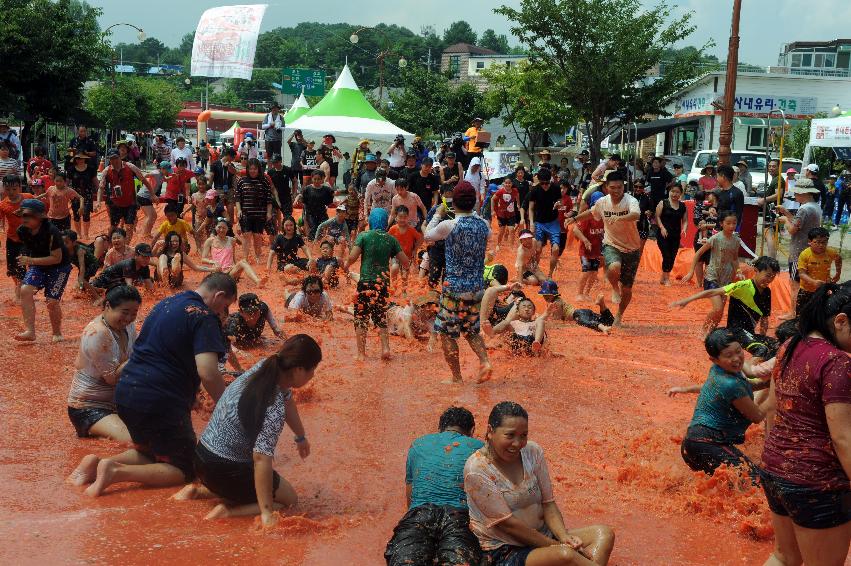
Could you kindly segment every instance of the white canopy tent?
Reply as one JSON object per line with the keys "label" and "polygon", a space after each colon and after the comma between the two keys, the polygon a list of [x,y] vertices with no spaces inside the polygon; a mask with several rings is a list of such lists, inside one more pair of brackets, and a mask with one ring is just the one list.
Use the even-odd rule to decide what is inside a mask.
{"label": "white canopy tent", "polygon": [[238,121],[235,121],[231,127],[227,131],[220,134],[219,137],[221,139],[234,139],[235,135],[235,130],[240,127]]}
{"label": "white canopy tent", "polygon": [[809,142],[805,149],[803,161],[806,166],[810,161],[812,147],[825,147],[832,148],[840,159],[851,159],[851,116],[845,115],[834,118],[824,119],[812,119]]}
{"label": "white canopy tent", "polygon": [[[336,139],[336,144],[343,151],[352,152],[361,139],[369,139],[373,144],[373,148],[383,150],[399,134],[410,137],[414,135],[394,125],[385,118],[368,102],[359,89],[346,65],[332,88],[319,103],[291,123],[288,119],[285,129],[285,139],[289,137],[295,129],[300,129],[307,140],[314,140],[319,145],[324,134],[333,134]],[[284,153],[289,155],[288,147]]]}

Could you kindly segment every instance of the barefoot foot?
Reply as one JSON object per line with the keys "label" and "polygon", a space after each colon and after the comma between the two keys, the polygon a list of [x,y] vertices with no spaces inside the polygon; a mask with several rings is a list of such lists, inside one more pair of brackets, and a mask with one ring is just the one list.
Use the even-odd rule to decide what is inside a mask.
{"label": "barefoot foot", "polygon": [[621,300],[620,292],[613,290],[611,294],[611,302],[615,304],[619,304]]}
{"label": "barefoot foot", "polygon": [[387,361],[391,359],[391,353],[388,349],[388,351],[383,351],[381,354],[381,358],[383,361]]}
{"label": "barefoot foot", "polygon": [[14,336],[14,339],[18,341],[30,342],[35,341],[36,337],[35,332],[31,331],[25,331]]}
{"label": "barefoot foot", "polygon": [[92,482],[96,479],[97,469],[100,459],[97,455],[90,454],[82,458],[82,459],[75,470],[68,476],[67,481],[72,485],[79,487]]}
{"label": "barefoot foot", "polygon": [[175,494],[171,496],[171,499],[178,501],[184,501],[196,499],[198,492],[198,487],[194,484],[188,484]]}
{"label": "barefoot foot", "polygon": [[453,385],[459,385],[463,383],[463,382],[462,378],[458,378],[452,377],[441,381],[442,384]]}
{"label": "barefoot foot", "polygon": [[57,335],[53,335],[51,339],[52,343],[59,343],[64,341],[64,336],[60,334],[55,334]]}
{"label": "barefoot foot", "polygon": [[94,497],[100,496],[107,487],[112,484],[115,473],[119,467],[118,463],[108,459],[103,459],[98,464],[96,478],[94,481],[84,492],[87,496]]}
{"label": "barefoot foot", "polygon": [[476,381],[477,385],[483,383],[491,379],[493,370],[492,366],[489,362],[481,365],[480,367]]}
{"label": "barefoot foot", "polygon": [[218,504],[205,516],[205,520],[213,520],[227,518],[229,515],[229,511],[226,505],[222,504]]}

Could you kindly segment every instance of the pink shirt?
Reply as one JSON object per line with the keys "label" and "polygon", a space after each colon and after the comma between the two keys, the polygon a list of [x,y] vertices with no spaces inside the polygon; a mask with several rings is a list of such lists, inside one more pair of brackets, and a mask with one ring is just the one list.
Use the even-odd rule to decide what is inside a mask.
{"label": "pink shirt", "polygon": [[476,535],[483,550],[492,550],[504,545],[527,546],[500,530],[499,524],[512,516],[524,522],[529,528],[549,534],[544,521],[543,504],[555,501],[543,449],[536,443],[530,440],[521,451],[524,474],[522,482],[515,486],[487,458],[487,447],[478,450],[467,460],[464,470],[464,488],[468,498],[471,531]]}
{"label": "pink shirt", "polygon": [[79,194],[74,190],[67,187],[61,191],[54,186],[46,190],[49,209],[47,213],[47,218],[57,220],[67,218],[70,214],[69,206],[72,199],[77,198],[81,198]]}
{"label": "pink shirt", "polygon": [[407,207],[409,212],[409,216],[416,221],[418,213],[417,211],[424,207],[421,198],[416,194],[410,191],[409,190],[404,200],[399,194],[394,195],[391,202],[391,213],[395,218],[395,214],[392,214],[398,206],[403,205]]}

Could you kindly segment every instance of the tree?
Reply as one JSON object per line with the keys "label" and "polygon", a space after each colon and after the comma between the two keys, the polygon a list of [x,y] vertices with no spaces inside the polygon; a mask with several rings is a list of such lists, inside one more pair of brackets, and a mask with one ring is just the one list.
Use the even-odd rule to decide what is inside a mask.
{"label": "tree", "polygon": [[489,119],[496,114],[485,105],[484,98],[472,84],[465,83],[453,88],[447,75],[429,72],[421,65],[410,65],[401,72],[401,82],[404,86],[401,92],[389,94],[392,104],[388,109],[380,109],[392,122],[405,129],[426,136],[436,133],[445,137],[455,132],[465,129],[474,115]]}
{"label": "tree", "polygon": [[519,10],[504,5],[494,11],[512,20],[511,31],[528,50],[531,64],[547,77],[557,97],[572,108],[586,122],[593,162],[599,158],[601,141],[624,124],[639,120],[648,115],[666,114],[665,106],[672,102],[676,92],[688,84],[694,75],[694,69],[707,46],[688,52],[680,52],[666,62],[664,75],[653,81],[647,79],[647,71],[660,63],[668,50],[694,32],[691,12],[674,19],[670,7],[662,1],[652,9],[645,9],[638,0],[522,0]]}
{"label": "tree", "polygon": [[500,54],[508,54],[510,50],[507,37],[503,34],[498,35],[491,29],[486,29],[479,40],[479,46],[485,48],[492,50]]}
{"label": "tree", "polygon": [[97,19],[102,11],[75,0],[19,0],[2,3],[3,23],[0,27],[0,43],[11,58],[0,75],[0,107],[16,110],[28,118],[21,134],[23,146],[27,147],[35,117],[42,117],[49,120],[65,120],[81,106],[83,83],[107,69],[110,49],[103,41]]}
{"label": "tree", "polygon": [[110,82],[97,85],[89,90],[86,97],[87,110],[111,129],[149,130],[161,127],[173,127],[182,106],[180,91],[174,83],[167,80],[142,77],[120,77],[116,79],[114,88]]}
{"label": "tree", "polygon": [[484,100],[491,108],[497,108],[505,126],[510,126],[528,154],[534,157],[534,146],[539,145],[542,135],[551,131],[564,132],[577,123],[577,117],[572,108],[561,100],[556,93],[560,90],[550,81],[554,78],[548,76],[539,66],[531,65],[526,61],[510,67],[500,66],[493,66],[481,73],[489,81]]}
{"label": "tree", "polygon": [[477,34],[470,25],[470,24],[463,20],[460,20],[453,23],[444,31],[443,40],[446,45],[450,45],[458,43],[466,43],[475,45],[477,40]]}

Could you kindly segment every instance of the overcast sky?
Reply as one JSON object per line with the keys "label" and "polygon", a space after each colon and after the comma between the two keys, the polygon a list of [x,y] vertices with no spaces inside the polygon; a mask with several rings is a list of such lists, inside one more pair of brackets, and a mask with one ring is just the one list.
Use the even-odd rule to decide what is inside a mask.
{"label": "overcast sky", "polygon": [[[433,25],[439,35],[452,22],[461,19],[467,20],[479,34],[488,27],[509,35],[509,24],[503,17],[492,12],[493,7],[500,4],[519,6],[521,0],[416,0],[364,0],[352,1],[328,0],[323,3],[292,0],[285,2],[269,2],[261,30],[292,26],[303,21],[318,21],[324,23],[346,22],[361,25],[371,24],[366,14],[380,14],[380,22],[405,26],[417,33],[424,24]],[[782,44],[798,40],[829,40],[851,36],[848,25],[851,20],[851,0],[745,0],[741,20],[740,61],[760,65],[775,65]],[[146,0],[140,3],[131,3],[114,0],[88,0],[90,4],[103,8],[101,23],[104,28],[116,22],[128,22],[143,28],[148,36],[156,37],[169,46],[176,46],[183,35],[194,29],[204,9],[227,2],[201,2],[197,0]],[[729,35],[732,0],[669,0],[679,11],[694,10],[697,30],[685,44],[701,45],[711,38],[717,45],[710,51],[725,60]],[[114,41],[137,42],[136,33],[123,25],[113,30]],[[656,0],[640,0],[646,6],[657,4]]]}

